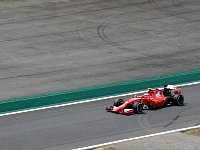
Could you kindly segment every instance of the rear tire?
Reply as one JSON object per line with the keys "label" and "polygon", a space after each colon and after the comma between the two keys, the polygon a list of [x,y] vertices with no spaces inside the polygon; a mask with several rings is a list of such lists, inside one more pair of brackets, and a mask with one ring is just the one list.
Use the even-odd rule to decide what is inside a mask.
{"label": "rear tire", "polygon": [[135,113],[140,114],[142,113],[143,109],[143,104],[138,102],[135,102],[132,106],[135,112]]}
{"label": "rear tire", "polygon": [[173,98],[175,105],[182,106],[184,103],[184,99],[183,95],[175,95]]}
{"label": "rear tire", "polygon": [[124,102],[124,100],[122,99],[115,99],[114,104],[114,106],[118,107],[119,106],[123,104]]}

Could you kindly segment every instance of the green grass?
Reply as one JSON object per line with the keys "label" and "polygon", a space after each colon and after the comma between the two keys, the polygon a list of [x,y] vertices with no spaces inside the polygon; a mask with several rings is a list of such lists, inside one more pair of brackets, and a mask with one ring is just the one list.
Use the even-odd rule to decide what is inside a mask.
{"label": "green grass", "polygon": [[98,148],[93,150],[117,150],[115,148],[109,147],[102,147]]}
{"label": "green grass", "polygon": [[185,132],[186,134],[191,135],[199,136],[200,138],[200,128],[191,130]]}
{"label": "green grass", "polygon": [[0,0],[0,2],[8,2],[12,0],[10,0]]}

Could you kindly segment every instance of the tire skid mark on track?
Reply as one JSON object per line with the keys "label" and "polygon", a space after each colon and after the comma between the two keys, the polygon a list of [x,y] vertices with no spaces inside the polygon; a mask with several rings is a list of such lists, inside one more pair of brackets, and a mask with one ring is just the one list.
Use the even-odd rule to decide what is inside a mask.
{"label": "tire skid mark on track", "polygon": [[[115,22],[113,21],[110,22],[101,24],[97,29],[99,37],[108,44],[113,45],[113,46],[126,51],[128,52],[132,52],[133,50],[134,49],[127,48],[123,46],[116,42],[115,42],[108,38],[108,37],[105,33],[105,28],[111,24],[112,24]],[[34,38],[44,37],[49,36],[56,35],[60,35],[65,34],[71,32],[78,32],[91,29],[93,29],[96,27],[87,27],[89,28],[84,28],[76,30],[72,30],[61,32],[57,32],[53,33],[45,34],[30,36],[15,38],[13,38],[5,40],[0,40],[0,43],[6,42],[10,42],[14,41],[23,40]],[[124,23],[127,23],[138,22],[150,20],[155,20],[159,19],[166,18],[166,16],[163,17],[151,18],[135,21],[129,21]],[[200,10],[196,10],[196,11],[187,12],[178,14],[169,15],[168,17],[175,16],[183,16],[181,15],[197,12],[199,12]],[[199,22],[200,20],[200,19],[199,20],[191,21],[196,22]],[[60,16],[58,17],[63,17],[64,15]],[[16,22],[12,22],[11,24],[15,23]],[[59,16],[55,16],[53,18],[57,17]],[[191,22],[189,20],[185,20],[187,21]],[[42,20],[40,19],[35,19],[38,20]],[[117,15],[116,20],[118,17]],[[124,14],[119,15],[120,16]],[[178,17],[181,18],[183,17]],[[115,19],[114,17],[113,19]]]}
{"label": "tire skid mark on track", "polygon": [[[23,57],[28,57],[42,55],[49,54],[49,52],[42,52],[44,53],[31,54],[18,57],[10,58],[9,58],[10,60],[17,59],[21,59]],[[157,57],[161,59],[168,57],[170,57],[171,54],[165,54],[169,56],[165,56],[165,57],[162,55],[146,55],[146,57],[143,55],[145,60],[145,58],[150,57],[155,57],[156,60],[157,58]],[[186,53],[184,52],[187,52],[187,54],[190,54],[191,51],[196,52],[200,51],[199,50],[199,48],[195,49],[191,49],[189,53],[188,50],[182,50],[181,53],[182,51],[184,56]],[[83,41],[92,42],[88,40],[86,40],[87,38],[87,36],[85,40],[83,38],[80,34],[81,33],[77,32],[77,34],[81,40],[82,39]],[[106,44],[108,43],[99,45],[97,44],[93,46],[89,46],[90,48],[94,47],[95,48],[100,48],[101,45],[108,45]],[[65,53],[65,51],[54,51],[54,54],[60,54]],[[3,61],[8,59],[6,58],[2,58],[4,59],[0,59],[0,61]],[[179,52],[174,52],[174,54],[179,54]],[[136,58],[135,60],[139,59],[143,59],[144,58]],[[76,30],[75,31],[68,31],[71,32],[76,32]],[[129,40],[125,40],[127,41],[131,41]],[[121,41],[121,42],[125,42],[125,41]],[[87,47],[83,47],[81,48],[85,48]],[[81,31],[79,30],[77,30],[77,31]],[[56,32],[55,34],[57,34]],[[59,32],[58,34],[60,34]]]}
{"label": "tire skid mark on track", "polygon": [[[120,42],[115,42],[113,41],[109,38],[108,37],[105,32],[105,28],[110,25],[114,23],[113,22],[122,15],[125,15],[123,14],[122,14],[117,17],[117,18],[113,18],[113,21],[109,20],[106,24],[106,22],[102,24],[97,28],[97,32],[100,38],[108,44],[109,44],[117,48],[127,52],[131,52],[135,50],[122,46],[121,44],[118,43]],[[184,17],[180,17],[179,15],[183,15],[183,13],[177,14],[177,12],[176,11],[168,10],[168,6],[166,6],[166,8],[161,7],[154,2],[154,0],[148,0],[148,1],[153,7],[154,8],[155,8],[159,10],[165,12],[165,15],[166,13],[168,17],[175,16],[183,19],[183,18],[187,21],[194,21]],[[187,13],[192,13],[197,11],[198,13],[200,10],[194,10],[196,11],[186,12]],[[177,5],[173,0],[175,6],[178,7],[178,3]],[[182,4],[180,3],[179,3],[180,6]]]}
{"label": "tire skid mark on track", "polygon": [[133,12],[133,10],[126,10],[126,12],[120,14],[110,19],[108,19],[108,20],[97,27],[97,31],[99,38],[103,40],[106,43],[113,46],[114,47],[115,47],[120,50],[122,50],[128,52],[134,52],[134,49],[131,49],[123,46],[118,43],[113,41],[109,38],[108,37],[105,32],[106,27],[110,25],[111,25],[112,28],[112,24],[117,21],[120,17],[122,17],[127,14],[132,14],[129,12]]}
{"label": "tire skid mark on track", "polygon": [[[170,122],[163,126],[165,128],[173,124],[181,117],[183,117],[181,115],[182,113],[191,109],[193,110],[194,108],[191,106],[187,107],[187,104],[182,105],[186,107],[187,108],[180,110],[182,111],[177,112],[179,113],[175,115],[177,116],[173,117],[173,118]],[[194,126],[195,126],[195,125],[194,124]]]}
{"label": "tire skid mark on track", "polygon": [[[132,11],[132,9],[127,9],[126,8],[126,12],[124,12],[111,18],[106,19],[106,22],[105,22],[101,24],[97,27],[97,33],[100,38],[107,43],[103,45],[112,44],[116,44],[114,43],[107,38],[106,37],[105,33],[104,32],[105,27],[110,24],[114,22],[112,20],[116,19],[117,21],[117,18],[125,14],[129,13],[130,10]],[[88,37],[83,34],[83,36],[80,32],[76,32],[79,38],[86,42],[92,44],[90,43],[94,43],[96,48],[101,49],[105,49],[101,47],[102,45],[103,44],[99,45],[95,44],[95,42],[94,42]],[[134,6],[137,5],[142,5],[148,3],[146,2],[142,2],[140,3],[134,4]],[[78,25],[78,30],[76,31],[81,31],[79,30],[80,26],[80,25]],[[84,22],[83,20],[81,21],[80,19],[80,24]]]}
{"label": "tire skid mark on track", "polygon": [[[36,142],[30,145],[26,145],[22,148],[27,150],[28,146],[33,146],[34,149],[44,148],[48,149],[49,148],[54,149],[59,148],[66,149],[70,149],[77,148],[83,146],[88,146],[88,147],[84,149],[90,149],[88,145],[105,143],[103,144],[110,144],[114,142],[120,142],[128,140],[134,140],[139,138],[143,138],[167,133],[171,133],[174,129],[186,127],[194,125],[192,124],[197,124],[200,118],[197,114],[194,114],[194,111],[190,111],[191,118],[182,119],[180,115],[181,119],[175,122],[173,122],[173,126],[164,128],[162,124],[166,122],[165,118],[170,121],[169,115],[173,114],[177,115],[184,107],[179,107],[177,112],[175,106],[172,110],[173,110],[171,114],[166,114],[169,109],[158,109],[158,111],[150,110],[144,115],[137,114],[130,116],[123,116],[111,113],[107,113],[104,106],[108,104],[108,102],[102,101],[104,103],[93,103],[85,105],[74,107],[70,107],[57,110],[56,109],[32,113],[2,117],[2,121],[1,126],[2,134],[1,138],[4,142],[3,135],[12,135],[8,139],[15,142],[15,138],[19,135],[30,135],[27,138],[31,140],[37,138],[38,136],[44,138],[44,142]],[[93,119],[81,119],[81,121],[76,121],[72,121],[72,124],[67,121],[68,118],[73,118],[76,120],[77,114],[80,114],[82,112],[87,114],[77,116],[82,117],[86,115],[90,118],[88,115],[88,109],[93,115]],[[59,122],[58,120],[62,119],[61,123],[55,124],[53,123],[53,118],[57,120]],[[192,103],[187,106],[194,106],[199,107],[195,105],[199,101],[193,101],[196,103]],[[52,142],[49,142],[48,135],[52,135]],[[15,130],[6,132],[8,130],[16,126]],[[187,89],[186,87],[184,90],[189,90],[193,89],[192,86]],[[98,114],[105,117],[94,117]],[[95,132],[93,133],[85,133],[90,130]],[[21,142],[22,140],[18,139],[20,140],[16,140],[17,144]],[[2,145],[6,145],[8,143],[2,142]],[[199,85],[197,85],[196,91],[199,89]],[[12,136],[13,131],[15,133],[14,138]],[[26,132],[24,132],[23,128],[25,126]],[[52,119],[48,117],[53,115]],[[84,124],[86,126],[81,126],[80,124]],[[159,120],[158,116],[163,119]],[[43,124],[43,123],[47,122],[47,125]],[[8,124],[8,128],[4,127]],[[26,126],[30,124],[30,128]],[[68,133],[68,130],[73,131]],[[97,111],[94,115],[94,111]],[[91,109],[89,108],[95,106]],[[2,123],[5,121],[7,123]],[[18,125],[19,127],[19,132],[18,129]],[[48,123],[50,124],[48,127]],[[59,119],[57,118],[62,117]]]}
{"label": "tire skid mark on track", "polygon": [[[76,32],[81,35],[79,36],[82,37],[78,39],[84,38],[83,39],[85,38],[85,41],[89,43],[90,41],[94,43],[94,49],[98,48],[100,48],[99,49],[108,47],[108,49],[110,48],[112,50],[118,46],[119,51],[116,51],[120,54],[123,52],[119,50],[125,48],[126,49],[127,47],[127,51],[133,52],[132,51],[131,49],[134,49],[134,46],[132,47],[129,46],[130,41],[128,44],[125,44],[120,41],[120,40],[115,43],[115,39],[114,42],[111,36],[110,37],[108,33],[112,32],[114,30],[110,30],[109,26],[110,27],[113,27],[113,23],[114,24],[120,23],[120,25],[123,25],[124,21],[123,23],[124,20],[127,21],[127,19],[123,19],[122,17],[130,17],[131,14],[134,14],[131,12],[135,12],[134,9],[136,7],[132,7],[133,10],[129,10],[130,14],[129,16],[127,14],[123,14],[126,16],[119,16],[120,18],[117,17],[116,14],[120,14],[121,12],[125,12],[125,10],[116,8],[114,11],[114,13],[112,13],[107,17],[106,17],[101,20],[103,22],[98,23],[99,24],[103,26],[100,29],[100,35],[101,33],[104,39],[109,43],[104,42],[96,36],[98,36],[95,32],[95,37],[93,41],[92,40],[91,36],[86,34],[85,32],[88,32],[85,29],[80,31],[81,30],[69,31],[70,32],[74,32],[76,35],[75,31]],[[166,62],[168,58],[163,55],[160,56],[156,57],[157,60],[162,59]],[[100,44],[99,45],[95,44],[95,40],[97,41],[98,40],[104,44],[106,45],[105,47],[104,45],[102,48]],[[99,12],[97,14],[91,13],[89,11],[88,16],[89,18],[91,14],[92,18],[96,15],[99,16],[100,15],[97,15]],[[149,7],[150,8],[153,10],[155,9],[151,7],[150,7],[149,3],[146,2],[144,6],[145,8],[147,4],[147,8],[148,6],[147,11]],[[145,54],[145,51],[143,55],[141,52],[141,56],[148,58],[149,54]],[[82,19],[83,22],[82,15],[83,17],[87,15],[88,14],[81,14],[81,17],[79,18],[77,17],[76,19]],[[183,49],[180,49],[180,53],[184,52],[182,50],[186,51],[186,48],[183,47]],[[30,70],[29,72],[25,72],[22,74],[29,73],[35,73]],[[152,63],[147,66],[153,66],[155,62],[153,61]],[[185,52],[184,54],[179,54],[182,56],[180,57],[186,56]],[[136,68],[135,64],[133,64],[133,67],[131,66],[130,68]],[[179,59],[180,58],[176,58],[173,56],[173,60]],[[87,28],[86,25],[87,25],[87,21],[86,24],[83,24],[83,26]],[[105,63],[109,65],[115,62],[111,62],[109,63]],[[198,49],[197,49],[192,52],[198,52]],[[63,72],[67,72],[67,70],[64,70],[62,67],[63,71]],[[176,61],[179,63],[181,63],[181,60]],[[108,8],[107,6],[103,6],[103,8]],[[173,54],[172,52],[171,55],[176,55],[178,53]],[[41,74],[46,71],[38,71],[42,73]],[[191,52],[192,56],[194,56],[194,53]],[[158,11],[156,10],[152,12],[154,13]],[[104,22],[106,24],[100,24],[100,23]],[[95,27],[97,28],[98,24],[97,26],[95,22]],[[21,66],[16,66],[20,68],[18,69],[21,69]],[[143,15],[144,14],[142,13],[140,14],[139,12],[139,15]],[[47,38],[42,36],[43,38],[40,40],[43,41],[41,40],[45,38]],[[83,46],[87,45],[84,42]],[[28,37],[30,41],[31,38],[32,37]],[[109,45],[113,45],[114,46],[109,47]],[[59,52],[57,53],[63,53],[63,51]],[[12,74],[12,76],[15,76],[16,74]],[[145,18],[141,17],[141,19],[145,19],[146,17]],[[133,22],[137,20],[132,19],[133,21]],[[143,66],[143,61],[142,64],[139,66]],[[100,68],[102,64],[101,64],[96,67],[100,66]],[[65,33],[68,33],[68,31],[65,31]],[[94,35],[94,33],[91,33],[91,35]],[[11,44],[9,43],[5,43],[5,45],[7,44]],[[93,48],[89,47],[89,49],[93,49]],[[40,74],[35,74],[34,74],[36,76]],[[39,48],[40,46],[42,47],[44,45],[40,45]],[[145,16],[147,14],[145,13],[144,13]],[[113,21],[116,20],[117,20],[118,18],[118,21]],[[128,21],[131,22],[131,19]],[[120,61],[123,62],[127,62],[125,61]],[[18,76],[20,74],[18,73],[17,73]],[[105,15],[103,12],[103,16]],[[134,17],[137,19],[138,17]],[[37,38],[39,37],[35,37],[35,39]],[[22,42],[26,42],[27,41],[23,41]],[[109,44],[107,47],[107,45],[105,44]],[[87,66],[85,67],[89,67],[91,66]],[[140,22],[141,20],[138,19]],[[116,28],[115,31],[117,32]],[[20,40],[19,44],[21,42],[21,41]],[[99,7],[102,8],[102,6]],[[111,17],[115,16],[114,17],[114,18]],[[59,22],[61,21],[59,20],[58,20]],[[89,27],[91,26],[89,25],[88,25]],[[94,30],[94,28],[91,29]],[[48,37],[49,36],[51,35],[46,36]],[[92,46],[93,46],[93,45],[91,42]],[[129,63],[131,61],[130,59]],[[71,67],[72,66],[68,67],[71,68]],[[141,6],[143,7],[142,4]],[[113,37],[114,39],[114,34]],[[135,59],[138,60],[140,59]],[[58,68],[57,69],[59,72]],[[138,11],[140,12],[140,10]],[[108,12],[110,12],[109,10]],[[133,15],[135,16],[135,14]],[[155,16],[157,16],[156,14]],[[115,17],[116,15],[116,19]],[[87,20],[87,16],[86,19]],[[163,44],[162,42],[161,44]],[[38,52],[40,52],[39,50]],[[186,53],[188,53],[187,51]],[[40,55],[39,53],[38,55]],[[35,56],[37,56],[36,54]],[[24,57],[26,57],[25,55]],[[153,55],[152,57],[154,57]],[[140,60],[142,60],[141,58]],[[132,61],[134,62],[134,60]],[[162,61],[161,63],[163,63]],[[170,5],[171,7],[171,4]],[[43,25],[43,22],[42,23]],[[123,37],[123,34],[122,35]],[[48,42],[49,44],[49,41]],[[159,46],[159,43],[158,44]],[[51,77],[51,74],[50,75]]]}
{"label": "tire skid mark on track", "polygon": [[[97,65],[95,64],[91,65],[83,66],[82,67],[70,68],[63,69],[50,71],[48,72],[42,72],[30,74],[26,74],[17,76],[13,76],[4,78],[0,78],[0,80],[6,80],[18,78],[25,77],[37,76],[42,75],[53,73],[66,72],[67,70],[67,72],[73,69],[74,70],[83,68],[88,67],[92,67]],[[156,57],[153,55],[149,55],[145,56],[142,58],[133,59],[136,61],[137,60],[143,60],[145,61],[147,57],[155,57],[155,60],[162,60],[163,64],[164,62],[164,61],[168,59],[170,57],[172,59],[174,58],[172,58],[171,54],[165,54],[167,55],[160,54],[162,55],[156,55]],[[129,59],[128,60],[114,61],[108,63],[98,64],[101,65],[105,65],[105,64],[109,65],[117,63],[131,62],[133,60]],[[182,52],[181,56],[185,56],[191,53],[192,52],[198,52],[199,50],[200,49],[195,49],[193,50],[189,50],[191,51],[185,50],[181,51]],[[132,69],[134,69],[138,67],[148,66],[150,67],[154,64],[141,64],[136,66],[132,66]],[[176,54],[176,53],[180,55],[180,50],[179,52],[174,52],[174,54]],[[174,59],[176,59],[176,55],[173,56],[175,57]],[[179,61],[182,62],[182,59]],[[179,62],[178,60],[175,61]],[[160,64],[157,65],[160,66]],[[154,65],[156,65],[155,63]]]}
{"label": "tire skid mark on track", "polygon": [[[93,45],[94,48],[98,49],[102,49],[100,46],[102,45],[98,45],[94,42],[88,37],[83,33],[83,31],[88,30],[86,29],[88,28],[84,26],[83,28],[83,25],[85,20],[84,19],[80,20],[82,19],[79,19],[79,22],[76,26],[76,30],[74,32],[78,38],[79,39],[82,41],[86,42],[88,45]],[[92,28],[90,29],[94,29],[97,27],[95,26],[96,27]],[[82,26],[82,30],[81,29]],[[82,31],[81,33],[80,31],[81,31]]]}
{"label": "tire skid mark on track", "polygon": [[[44,34],[39,35],[31,36],[16,38],[9,39],[5,40],[1,40],[0,43],[5,42],[10,42],[19,40],[23,40],[27,39],[36,38],[50,36],[55,35],[59,35],[71,32],[77,32],[77,30],[70,30],[72,31],[58,32],[54,33]],[[44,20],[53,19],[57,17],[62,17],[67,15],[55,15],[55,16],[46,17],[42,18],[38,18],[31,20],[25,20],[25,22],[33,21]],[[87,30],[95,28],[96,27],[86,27],[88,28],[78,29],[78,32],[85,30]],[[138,5],[142,5],[148,2],[143,2],[141,3],[136,4]],[[17,23],[18,23],[18,21],[16,22],[10,22],[10,24]],[[124,8],[124,6],[118,6],[120,7],[116,7],[119,8]],[[133,7],[130,5],[125,5],[128,7]],[[98,10],[99,11],[105,10],[105,8],[102,9]],[[96,11],[97,10],[91,10],[93,11],[89,11],[90,12]],[[1,25],[8,25],[6,24],[0,24]],[[109,10],[111,8],[106,8],[107,9]],[[83,13],[88,13],[88,11],[86,12]],[[132,4],[135,5],[135,3]],[[68,15],[70,14],[66,14]]]}
{"label": "tire skid mark on track", "polygon": [[[128,8],[133,6],[131,5],[142,5],[148,3],[146,2],[140,2],[138,3],[134,3],[126,5],[111,7],[110,6],[106,8],[93,10],[82,11],[68,14],[57,15],[44,17],[34,19],[22,20],[21,21],[19,20],[6,23],[0,23],[0,25],[6,25],[16,23],[23,23],[35,21],[44,20],[55,19],[53,18],[63,17],[68,15],[72,15],[81,14],[95,12],[99,11],[103,11],[113,9],[117,9],[126,7]],[[37,17],[35,16],[28,16],[31,17]],[[22,19],[26,19],[28,18],[24,18]],[[102,4],[102,2],[99,3]],[[70,5],[69,7],[71,7]]]}
{"label": "tire skid mark on track", "polygon": [[[157,4],[155,0],[148,0],[152,7],[153,7],[163,13],[167,16],[173,16],[177,18],[183,19],[189,22],[191,22],[196,21],[191,19],[192,18],[185,17],[181,15],[177,15],[180,14],[184,13],[184,11],[178,10],[180,11],[176,10],[169,9],[169,6],[161,6],[158,4]],[[172,6],[176,6],[174,7],[178,9],[183,8],[183,10],[187,9],[182,6],[183,3],[176,3],[176,0],[173,0],[172,2]],[[197,10],[192,10],[191,13],[194,12],[199,11]],[[191,3],[189,2],[188,2],[189,4]]]}
{"label": "tire skid mark on track", "polygon": [[162,127],[167,127],[171,125],[177,120],[178,120],[180,116],[178,115],[174,117],[172,121],[171,121],[167,124]]}
{"label": "tire skid mark on track", "polygon": [[[14,41],[23,40],[34,38],[37,38],[49,36],[58,35],[58,36],[61,35],[71,32],[74,32],[74,30],[70,30],[68,31],[59,32],[44,34],[37,35],[22,37],[18,38],[14,38],[5,40],[0,40],[0,43],[6,42],[10,42]],[[80,31],[83,30],[87,30],[93,28],[93,27],[85,29],[80,29]]]}
{"label": "tire skid mark on track", "polygon": [[[103,3],[107,3],[107,0],[101,0],[96,2],[92,1],[94,2],[90,1],[88,2],[82,1],[82,3],[80,2],[73,4],[68,4],[68,3],[65,5],[64,6],[68,8],[80,6],[87,5],[96,5],[94,4],[98,5]],[[21,8],[38,7],[45,6],[45,7],[49,5],[51,3],[56,4],[54,3],[58,3],[56,2],[46,2],[48,3],[35,4],[23,6],[17,6],[13,7],[19,10]],[[132,5],[141,5],[148,2],[145,2],[147,1],[140,3],[142,2],[132,3],[130,4]],[[12,10],[13,8],[1,8],[0,11],[2,10],[6,10],[10,9]],[[119,7],[125,7],[123,6],[119,5],[121,6],[116,6]],[[60,1],[62,4],[62,5],[65,3],[62,3],[62,0]],[[112,7],[110,8],[114,8],[116,7]],[[111,1],[115,2],[114,0]],[[124,5],[127,6],[129,5]],[[59,3],[59,0],[58,2]]]}
{"label": "tire skid mark on track", "polygon": [[116,42],[114,42],[110,39],[108,37],[105,33],[105,29],[108,25],[112,24],[112,20],[111,22],[102,24],[97,28],[98,36],[104,41],[108,44],[109,44],[121,50],[128,52],[133,52],[133,49],[127,48],[121,45]]}
{"label": "tire skid mark on track", "polygon": [[140,121],[138,121],[140,126],[144,129],[146,133],[151,133],[153,131],[154,132],[158,132],[158,131],[154,125],[152,128],[152,126],[149,122],[150,115],[147,111],[147,114],[146,112],[144,116],[142,115],[141,114],[138,120]]}

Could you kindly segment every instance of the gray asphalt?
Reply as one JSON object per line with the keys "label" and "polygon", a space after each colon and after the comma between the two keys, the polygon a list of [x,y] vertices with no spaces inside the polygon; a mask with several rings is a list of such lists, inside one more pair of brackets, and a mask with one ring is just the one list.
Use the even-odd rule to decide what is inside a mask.
{"label": "gray asphalt", "polygon": [[185,106],[176,106],[155,110],[147,110],[142,114],[137,114],[128,116],[106,112],[105,107],[113,104],[113,99],[106,99],[106,100],[74,105],[58,108],[32,112],[8,116],[0,117],[0,149],[3,150],[68,150],[81,147],[117,140],[165,131],[169,130],[198,125],[200,124],[200,99],[199,95],[200,87],[200,83],[198,85],[183,87],[183,94],[185,97]]}
{"label": "gray asphalt", "polygon": [[198,0],[99,0],[13,0],[9,2],[0,2],[0,99],[23,96],[59,90],[65,90],[94,85],[152,76],[157,75],[161,75],[200,68],[200,1]]}

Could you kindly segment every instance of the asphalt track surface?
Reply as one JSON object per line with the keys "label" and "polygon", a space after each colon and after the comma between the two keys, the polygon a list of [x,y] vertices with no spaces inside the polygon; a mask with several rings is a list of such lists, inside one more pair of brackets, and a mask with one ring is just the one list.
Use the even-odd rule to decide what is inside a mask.
{"label": "asphalt track surface", "polygon": [[9,2],[0,2],[0,99],[23,96],[59,90],[65,90],[94,85],[114,82],[158,75],[163,75],[193,69],[200,68],[200,0],[17,0],[13,0]]}
{"label": "asphalt track surface", "polygon": [[140,136],[155,133],[192,126],[200,125],[200,99],[199,94],[200,88],[200,84],[182,87],[185,98],[185,106],[173,106],[155,110],[147,110],[142,114],[137,114],[128,116],[106,112],[105,108],[113,103],[113,99],[109,99],[98,101],[74,105],[69,106],[38,111],[7,116],[0,117],[0,146],[1,150],[66,150],[99,144],[107,142]]}

